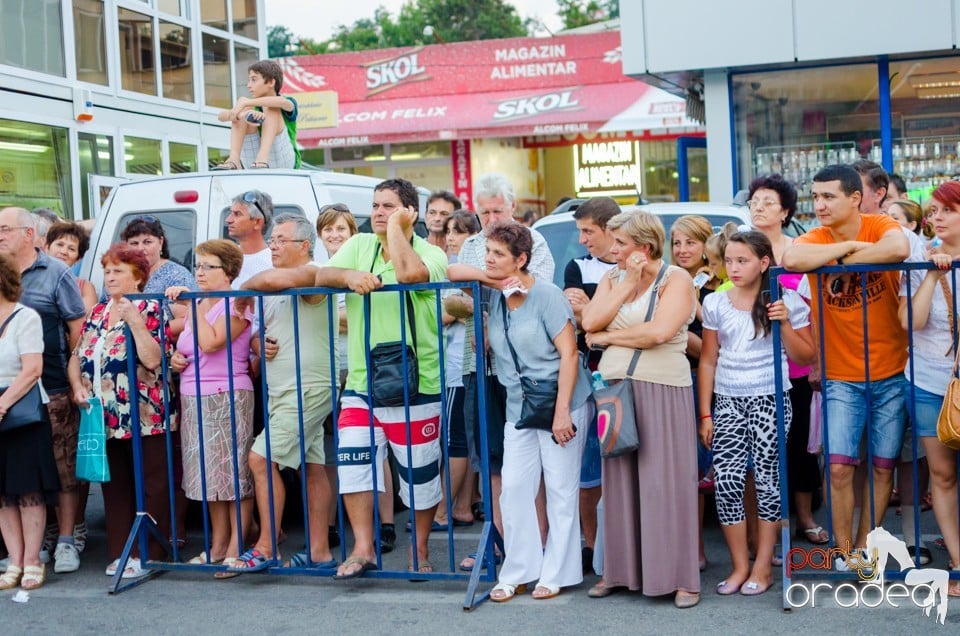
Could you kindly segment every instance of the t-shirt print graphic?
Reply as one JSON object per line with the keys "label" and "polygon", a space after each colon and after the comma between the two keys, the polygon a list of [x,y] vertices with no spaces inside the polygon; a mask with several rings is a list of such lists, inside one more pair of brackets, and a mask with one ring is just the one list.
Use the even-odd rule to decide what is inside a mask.
{"label": "t-shirt print graphic", "polygon": [[867,277],[867,286],[866,295],[868,305],[872,305],[881,298],[886,288],[887,281],[882,275],[875,273],[852,273],[850,274],[840,274],[833,277],[825,284],[824,302],[829,307],[837,311],[845,312],[862,309],[863,293],[863,276]]}

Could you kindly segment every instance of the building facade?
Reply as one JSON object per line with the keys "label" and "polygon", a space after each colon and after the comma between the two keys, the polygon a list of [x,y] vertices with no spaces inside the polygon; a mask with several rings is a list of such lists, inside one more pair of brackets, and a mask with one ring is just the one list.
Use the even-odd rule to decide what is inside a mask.
{"label": "building facade", "polygon": [[[703,129],[685,116],[685,100],[623,75],[620,64],[620,35],[617,29],[544,38],[519,38],[455,43],[360,52],[284,58],[285,83],[301,103],[298,137],[305,161],[318,166],[379,177],[402,177],[429,188],[452,190],[472,208],[472,176],[495,170],[511,176],[518,195],[518,211],[549,212],[561,197],[606,194],[620,198],[625,203],[636,202],[638,191],[650,200],[676,200],[681,194],[677,162],[678,137],[702,141]],[[707,199],[705,151],[686,194],[691,198]]]}
{"label": "building facade", "polygon": [[914,197],[921,199],[940,181],[960,176],[960,57],[956,52],[960,34],[960,1],[956,0],[849,0],[842,2],[823,0],[728,0],[706,3],[695,0],[643,0],[621,4],[622,31],[637,36],[623,39],[623,72],[682,96],[705,102],[710,200],[726,201],[758,173],[781,172],[795,183],[800,193],[800,214],[811,214],[810,181],[817,168],[832,163],[871,158],[904,178]]}
{"label": "building facade", "polygon": [[215,119],[218,111],[231,106],[236,96],[246,94],[246,66],[267,56],[263,0],[0,0],[0,206],[50,207],[66,218],[89,218],[103,199],[109,179],[91,180],[90,175],[135,176],[201,171],[226,156],[230,129]]}

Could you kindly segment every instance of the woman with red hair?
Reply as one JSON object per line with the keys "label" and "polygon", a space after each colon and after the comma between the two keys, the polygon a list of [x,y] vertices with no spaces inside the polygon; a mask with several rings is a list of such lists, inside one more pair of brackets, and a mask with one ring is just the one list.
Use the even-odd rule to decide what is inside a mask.
{"label": "woman with red hair", "polygon": [[[928,221],[942,244],[931,253],[931,259],[939,269],[910,272],[912,301],[908,301],[906,284],[901,285],[899,318],[904,329],[913,329],[910,345],[914,364],[908,364],[904,375],[913,382],[915,395],[915,419],[913,426],[926,454],[930,470],[933,510],[949,554],[952,569],[960,569],[960,530],[958,522],[958,492],[956,452],[940,442],[937,436],[937,423],[947,386],[953,374],[954,360],[957,354],[955,344],[953,305],[955,291],[950,288],[950,277],[945,276],[954,261],[960,259],[960,182],[948,181],[934,189],[928,213]],[[949,596],[960,596],[960,581],[951,581]],[[912,303],[912,323],[908,323],[908,302]]]}
{"label": "woman with red hair", "polygon": [[[170,515],[168,501],[165,403],[163,397],[162,357],[172,355],[173,341],[168,322],[163,324],[165,350],[161,348],[161,306],[157,300],[130,300],[125,296],[141,292],[149,277],[150,265],[142,250],[117,242],[103,256],[104,290],[109,300],[94,306],[83,325],[79,342],[69,362],[68,373],[75,402],[85,408],[90,397],[99,397],[102,403],[107,436],[107,456],[112,480],[102,485],[109,555],[115,560],[107,567],[106,574],[112,576],[116,573],[120,555],[137,512],[134,487],[133,434],[142,436],[144,465],[143,472],[146,511],[152,516],[163,536],[169,536]],[[132,422],[130,379],[127,372],[128,344],[126,334],[128,326],[136,347],[139,422]],[[143,576],[138,545],[135,541],[131,558],[123,572],[123,579]],[[160,559],[164,551],[158,543],[151,540],[149,558]],[[176,421],[171,413],[170,426],[175,429]]]}

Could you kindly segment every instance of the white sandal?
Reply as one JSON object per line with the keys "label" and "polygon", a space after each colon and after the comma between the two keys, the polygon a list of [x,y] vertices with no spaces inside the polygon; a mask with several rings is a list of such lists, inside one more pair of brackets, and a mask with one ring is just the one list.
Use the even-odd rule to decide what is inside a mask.
{"label": "white sandal", "polygon": [[[560,586],[539,582],[533,592],[532,597],[536,600],[544,600],[556,597],[560,594]],[[537,591],[542,589],[545,590],[546,594],[537,594]]]}
{"label": "white sandal", "polygon": [[[491,590],[490,597],[491,601],[500,603],[509,601],[517,595],[525,593],[527,588],[526,584],[513,585],[500,582]],[[494,593],[499,591],[504,593],[504,595],[499,597],[495,597]]]}

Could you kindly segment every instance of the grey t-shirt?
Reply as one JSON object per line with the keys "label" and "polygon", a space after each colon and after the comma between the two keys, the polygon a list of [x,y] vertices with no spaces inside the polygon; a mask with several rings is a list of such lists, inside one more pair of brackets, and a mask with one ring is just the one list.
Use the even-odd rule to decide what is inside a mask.
{"label": "grey t-shirt", "polygon": [[[522,305],[513,311],[507,310],[510,339],[517,353],[520,369],[524,376],[538,380],[555,380],[559,377],[560,355],[552,341],[569,322],[575,329],[575,321],[572,308],[561,290],[549,281],[536,280]],[[490,347],[494,355],[498,379],[507,391],[506,420],[515,423],[520,419],[522,407],[522,396],[519,377],[506,339],[501,304],[502,294],[495,290],[491,298],[487,328]],[[578,375],[571,402],[571,410],[578,408],[584,404],[591,394],[590,379],[582,364],[578,364]]]}

